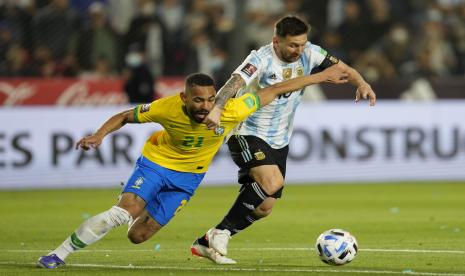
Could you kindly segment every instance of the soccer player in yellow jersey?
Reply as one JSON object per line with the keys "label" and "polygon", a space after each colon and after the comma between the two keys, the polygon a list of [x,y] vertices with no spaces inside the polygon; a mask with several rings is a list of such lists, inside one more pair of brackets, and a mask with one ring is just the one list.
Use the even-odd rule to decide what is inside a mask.
{"label": "soccer player in yellow jersey", "polygon": [[[68,255],[99,240],[112,229],[125,224],[129,225],[128,237],[130,241],[137,244],[146,241],[165,225],[185,205],[201,182],[214,156],[223,142],[225,137],[236,125],[262,106],[271,102],[276,96],[311,84],[323,82],[346,83],[347,74],[343,67],[333,66],[320,73],[280,83],[254,93],[247,93],[239,98],[229,100],[221,117],[221,124],[212,131],[207,128],[203,121],[213,107],[216,93],[213,79],[207,75],[198,73],[188,76],[185,82],[185,90],[179,94],[154,101],[117,114],[108,119],[95,133],[78,141],[75,147],[87,150],[99,146],[105,136],[128,123],[143,123],[154,122],[160,124],[164,129],[155,133],[148,138],[143,148],[141,157],[137,161],[134,171],[124,187],[117,204],[106,211],[90,218],[82,224],[56,249],[39,259],[39,266],[51,269],[61,266]],[[208,258],[219,264],[236,263],[205,246],[198,245],[192,249],[193,254]]]}

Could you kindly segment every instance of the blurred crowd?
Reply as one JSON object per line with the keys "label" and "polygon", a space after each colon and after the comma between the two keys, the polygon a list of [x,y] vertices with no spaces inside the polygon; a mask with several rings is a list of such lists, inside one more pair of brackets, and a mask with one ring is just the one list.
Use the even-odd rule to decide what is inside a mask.
{"label": "blurred crowd", "polygon": [[[242,43],[248,51],[269,43],[273,34],[274,22],[283,15],[298,14],[311,24],[310,41],[319,45],[356,68],[370,81],[420,77],[465,76],[465,0],[244,0],[240,1],[224,0],[0,0],[0,77],[78,77],[94,79],[109,78],[124,75],[128,68],[139,68],[142,64],[147,72],[156,76],[180,76],[199,71],[214,75],[221,85],[245,56],[236,55],[234,43]],[[238,27],[240,31],[240,42],[237,37]]]}

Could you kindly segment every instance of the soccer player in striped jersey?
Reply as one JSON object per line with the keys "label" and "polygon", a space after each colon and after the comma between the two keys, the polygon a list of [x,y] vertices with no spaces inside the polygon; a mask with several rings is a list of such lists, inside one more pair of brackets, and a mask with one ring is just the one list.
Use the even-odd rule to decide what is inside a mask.
{"label": "soccer player in striped jersey", "polygon": [[[283,188],[286,169],[286,161],[289,149],[288,145],[292,134],[294,115],[304,92],[300,87],[298,90],[281,95],[246,119],[233,134],[228,143],[229,150],[232,158],[239,168],[239,177],[238,182],[242,184],[238,197],[224,218],[215,228],[211,228],[205,235],[197,239],[194,243],[209,246],[222,255],[227,255],[227,247],[230,236],[250,226],[253,222],[270,214],[276,200],[281,197]],[[275,33],[271,43],[251,52],[241,65],[233,72],[232,76],[218,93],[215,106],[205,120],[208,127],[213,128],[221,125],[219,121],[220,115],[227,100],[233,96],[240,97],[246,91],[255,91],[289,79],[313,74],[315,68],[324,69],[337,65],[345,68],[349,75],[348,81],[357,88],[355,100],[369,99],[370,105],[375,105],[376,96],[370,86],[357,71],[335,58],[322,48],[307,41],[308,25],[296,16],[285,16],[275,24]]]}
{"label": "soccer player in striped jersey", "polygon": [[[269,103],[278,95],[315,83],[326,82],[345,83],[347,76],[345,69],[336,67],[324,71],[318,75],[306,77],[274,85],[256,93],[247,93],[238,98],[229,100],[221,117],[221,125],[212,130],[207,128],[203,121],[213,107],[216,93],[213,79],[207,75],[198,73],[186,78],[184,92],[127,110],[112,116],[93,134],[78,141],[75,147],[88,150],[99,146],[107,135],[119,129],[128,123],[159,123],[164,129],[150,136],[143,147],[141,156],[137,161],[133,174],[129,178],[116,205],[105,211],[88,219],[75,230],[61,245],[47,255],[41,257],[38,262],[41,267],[52,269],[64,265],[68,255],[100,240],[112,229],[125,224],[129,225],[128,236],[131,242],[138,244],[147,240],[171,220],[189,200],[202,180],[214,156],[223,142],[226,135],[240,122],[259,108]],[[234,263],[234,261],[219,254],[212,249],[200,245],[193,248],[193,253],[221,264]]]}

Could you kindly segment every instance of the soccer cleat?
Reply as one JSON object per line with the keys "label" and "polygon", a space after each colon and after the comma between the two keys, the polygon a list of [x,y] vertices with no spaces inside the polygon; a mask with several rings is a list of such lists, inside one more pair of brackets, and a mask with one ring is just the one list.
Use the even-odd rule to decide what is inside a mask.
{"label": "soccer cleat", "polygon": [[211,248],[202,245],[197,242],[199,241],[195,240],[191,247],[191,254],[195,256],[207,258],[214,262],[214,263],[222,265],[229,264],[234,264],[238,263],[234,260],[227,257],[221,255]]}
{"label": "soccer cleat", "polygon": [[59,258],[56,254],[50,254],[52,255],[48,255],[40,257],[38,261],[38,265],[44,268],[49,269],[54,269],[61,266],[65,265],[65,262]]}
{"label": "soccer cleat", "polygon": [[227,249],[228,243],[231,238],[231,233],[228,229],[223,230],[212,228],[207,231],[206,236],[207,239],[209,243],[209,247],[214,249],[215,251],[224,256],[228,255],[227,254]]}

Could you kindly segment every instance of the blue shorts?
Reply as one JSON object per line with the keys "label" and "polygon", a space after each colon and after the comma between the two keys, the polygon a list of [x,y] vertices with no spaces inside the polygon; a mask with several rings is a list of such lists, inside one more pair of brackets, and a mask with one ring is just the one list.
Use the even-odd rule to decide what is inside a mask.
{"label": "blue shorts", "polygon": [[171,219],[189,200],[203,179],[205,173],[196,173],[180,172],[165,168],[141,156],[137,161],[134,171],[127,182],[123,189],[123,193],[127,192],[136,194],[146,202],[146,209],[153,219],[162,225],[166,225]]}

